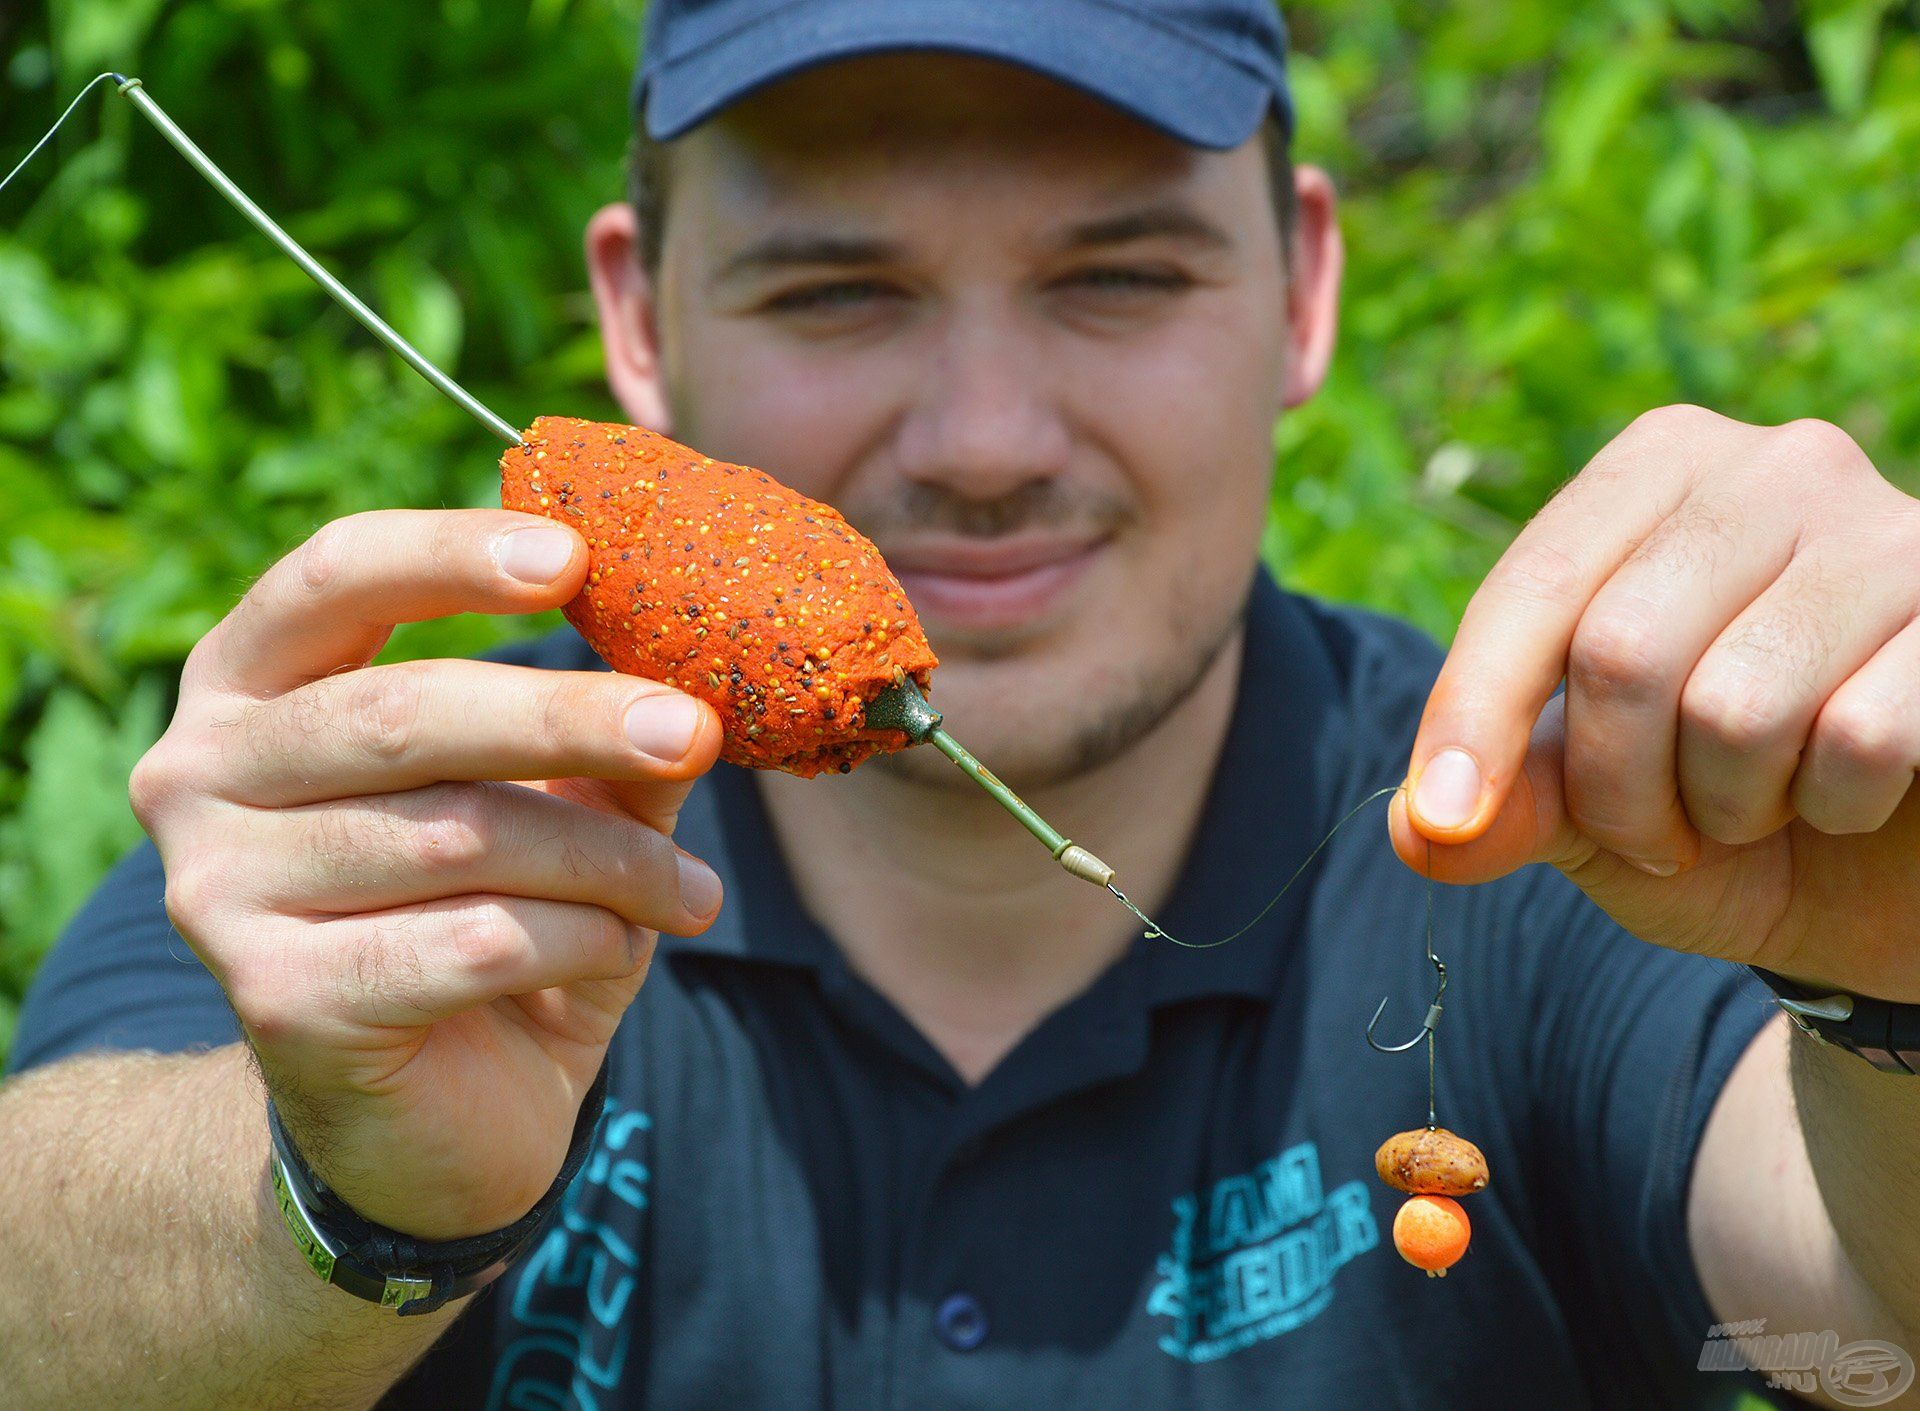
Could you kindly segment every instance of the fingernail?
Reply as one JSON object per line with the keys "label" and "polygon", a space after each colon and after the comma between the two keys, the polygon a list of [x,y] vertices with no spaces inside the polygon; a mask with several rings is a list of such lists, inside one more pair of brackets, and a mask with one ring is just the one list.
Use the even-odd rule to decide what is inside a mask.
{"label": "fingernail", "polygon": [[574,536],[566,529],[537,527],[511,532],[496,545],[496,558],[504,572],[527,583],[550,583],[565,569],[573,554]]}
{"label": "fingernail", "polygon": [[1414,800],[1417,811],[1423,820],[1434,827],[1451,829],[1466,824],[1476,813],[1482,788],[1480,772],[1474,759],[1462,749],[1448,748],[1439,752],[1428,761],[1419,778]]}
{"label": "fingernail", "polygon": [[704,919],[718,910],[722,896],[722,886],[716,874],[703,863],[685,854],[677,854],[677,861],[681,902],[684,910],[691,916]]}
{"label": "fingernail", "polygon": [[1638,869],[1655,877],[1663,878],[1673,876],[1679,869],[1677,863],[1671,862],[1626,858],[1630,863]]}
{"label": "fingernail", "polygon": [[640,698],[630,706],[624,718],[624,729],[631,743],[644,753],[664,763],[673,763],[682,758],[690,748],[699,725],[698,705],[691,698],[678,694],[663,694]]}

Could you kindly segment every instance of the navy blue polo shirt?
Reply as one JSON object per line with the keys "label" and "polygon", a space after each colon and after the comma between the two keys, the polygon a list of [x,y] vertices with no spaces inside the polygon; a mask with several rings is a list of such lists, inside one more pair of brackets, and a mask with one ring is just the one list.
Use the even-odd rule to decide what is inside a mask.
{"label": "navy blue polo shirt", "polygon": [[[1402,1198],[1372,1172],[1377,1143],[1426,1119],[1427,1063],[1368,1049],[1363,1027],[1384,994],[1391,1038],[1415,1028],[1431,987],[1422,944],[1426,886],[1389,848],[1382,801],[1338,835],[1285,900],[1241,940],[1202,952],[1141,940],[970,1088],[892,1005],[859,978],[799,901],[750,774],[722,766],[694,792],[678,837],[726,879],[728,905],[704,937],[667,939],[612,1048],[610,1099],[593,1154],[544,1236],[381,1404],[407,1408],[932,1408],[1652,1407],[1728,1405],[1759,1378],[1696,1369],[1712,1318],[1689,1254],[1684,1212],[1690,1164],[1716,1093],[1773,1006],[1744,969],[1639,942],[1544,866],[1436,896],[1436,945],[1453,978],[1439,1032],[1438,1115],[1488,1155],[1492,1186],[1468,1199],[1472,1248],[1446,1279],[1428,1279],[1391,1248],[1391,1220]],[[1164,918],[1176,935],[1213,938],[1241,924],[1357,799],[1400,778],[1440,649],[1403,623],[1283,593],[1262,573],[1254,584],[1236,713],[1197,836]],[[182,1050],[237,1037],[221,992],[166,921],[159,861],[146,844],[125,858],[68,927],[28,998],[12,1062],[23,1068],[93,1047]],[[570,627],[493,656],[563,670],[602,666]]]}

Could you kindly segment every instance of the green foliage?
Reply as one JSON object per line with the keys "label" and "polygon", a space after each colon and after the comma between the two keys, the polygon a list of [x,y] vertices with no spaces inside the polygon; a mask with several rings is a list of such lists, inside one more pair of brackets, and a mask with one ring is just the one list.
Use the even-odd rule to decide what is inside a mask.
{"label": "green foliage", "polygon": [[1304,99],[1299,154],[1330,168],[1343,195],[1348,260],[1340,353],[1324,394],[1281,423],[1271,549],[1296,587],[1396,610],[1443,636],[1517,527],[1636,414],[1665,403],[1695,402],[1755,423],[1817,415],[1845,426],[1897,483],[1920,490],[1920,344],[1911,318],[1920,282],[1920,6],[1834,0],[1800,15],[1746,0],[1658,0],[1434,6],[1402,0],[1302,0],[1286,7],[1302,50],[1293,68]]}
{"label": "green foliage", "polygon": [[[1270,553],[1296,587],[1399,611],[1443,635],[1518,524],[1640,410],[1685,399],[1759,422],[1819,414],[1847,426],[1894,478],[1920,489],[1920,4],[1827,0],[1801,11],[1757,0],[1522,0],[1502,5],[1375,0],[1300,0],[1289,5],[1303,118],[1297,154],[1335,174],[1348,250],[1344,326],[1330,386],[1279,427]],[[0,205],[0,1026],[39,957],[103,869],[138,833],[124,805],[127,768],[164,724],[180,660],[265,566],[328,519],[369,507],[493,504],[495,446],[330,304],[221,202],[124,104],[99,94]],[[85,80],[106,67],[139,74],[222,165],[327,263],[509,419],[548,412],[611,416],[578,250],[585,217],[618,192],[638,0],[454,0],[380,7],[299,0],[63,0],[0,11],[0,166],[10,166]],[[553,622],[463,618],[401,630],[388,657],[464,654]]]}

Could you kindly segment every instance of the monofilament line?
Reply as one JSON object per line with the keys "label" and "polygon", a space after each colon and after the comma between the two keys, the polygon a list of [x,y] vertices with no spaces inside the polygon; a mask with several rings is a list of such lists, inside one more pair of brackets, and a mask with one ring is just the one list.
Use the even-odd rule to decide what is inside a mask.
{"label": "monofilament line", "polygon": [[[1117,886],[1109,881],[1107,889],[1147,928],[1146,940],[1164,939],[1181,948],[1197,950],[1211,949],[1231,942],[1248,933],[1266,917],[1304,873],[1309,865],[1347,823],[1373,801],[1400,791],[1407,787],[1403,784],[1384,787],[1366,796],[1335,824],[1298,865],[1293,873],[1255,916],[1227,936],[1204,942],[1184,941],[1170,934],[1150,918]],[[1429,927],[1431,923],[1431,871],[1429,866]]]}
{"label": "monofilament line", "polygon": [[97,76],[82,88],[47,132],[0,182],[1,193],[11,182],[53,138],[86,96],[102,82],[119,81],[120,75],[109,72]]}

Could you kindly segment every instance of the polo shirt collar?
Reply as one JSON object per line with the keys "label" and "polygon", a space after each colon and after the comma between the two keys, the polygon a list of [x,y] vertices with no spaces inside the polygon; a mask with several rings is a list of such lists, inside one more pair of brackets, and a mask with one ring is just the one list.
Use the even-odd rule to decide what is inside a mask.
{"label": "polo shirt collar", "polygon": [[[1248,923],[1333,825],[1338,789],[1349,763],[1350,745],[1334,661],[1301,600],[1279,587],[1262,567],[1255,577],[1247,609],[1246,638],[1231,725],[1209,787],[1195,842],[1157,919],[1175,936],[1201,942],[1219,939]],[[749,770],[718,764],[694,795],[707,794],[714,862],[730,882],[729,896],[714,924],[699,937],[662,937],[662,950],[813,968],[838,968],[838,950],[800,902]],[[1247,932],[1228,944],[1200,951],[1140,937],[1122,960],[1121,990],[1155,1006],[1218,995],[1264,998],[1275,992],[1319,859]]]}

